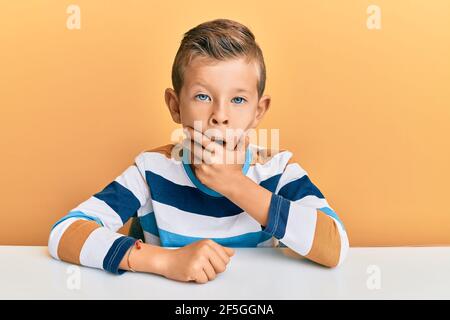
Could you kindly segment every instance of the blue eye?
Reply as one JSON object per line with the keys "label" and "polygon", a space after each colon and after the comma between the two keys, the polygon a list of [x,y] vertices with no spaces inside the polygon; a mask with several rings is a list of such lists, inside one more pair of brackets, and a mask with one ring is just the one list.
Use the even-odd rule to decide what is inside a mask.
{"label": "blue eye", "polygon": [[245,102],[246,100],[245,98],[241,97],[236,97],[232,99],[232,102],[237,104],[241,104]]}
{"label": "blue eye", "polygon": [[208,95],[204,94],[199,94],[195,96],[198,100],[203,101],[208,101],[206,100],[210,99]]}

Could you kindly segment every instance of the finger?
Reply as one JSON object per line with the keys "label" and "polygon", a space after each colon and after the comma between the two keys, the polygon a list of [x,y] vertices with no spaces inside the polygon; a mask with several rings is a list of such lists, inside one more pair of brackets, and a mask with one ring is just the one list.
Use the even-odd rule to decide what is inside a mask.
{"label": "finger", "polygon": [[209,150],[203,149],[202,149],[200,145],[196,144],[195,148],[194,146],[194,151],[193,153],[194,157],[198,160],[197,163],[202,163],[211,164],[212,162],[212,154]]}
{"label": "finger", "polygon": [[203,284],[207,282],[208,282],[208,277],[204,270],[203,270],[199,272],[198,273],[195,278],[195,282],[198,283]]}
{"label": "finger", "polygon": [[227,247],[224,247],[225,251],[229,256],[230,257],[234,255],[235,254],[235,250],[231,248]]}
{"label": "finger", "polygon": [[182,129],[186,132],[188,140],[189,139],[192,140],[201,144],[203,136],[203,133],[200,131],[196,130],[189,126],[187,126]]}
{"label": "finger", "polygon": [[194,158],[195,159],[192,159],[194,164],[200,164],[203,162],[210,164],[212,160],[212,153],[209,151],[202,148],[202,146],[197,143],[193,141],[191,141],[188,148]]}
{"label": "finger", "polygon": [[209,258],[209,260],[216,274],[224,272],[226,268],[226,264],[225,262],[220,255],[215,249],[212,249]]}
{"label": "finger", "polygon": [[203,269],[205,273],[206,274],[209,281],[211,281],[215,279],[216,277],[216,273],[213,267],[209,261],[203,266]]}
{"label": "finger", "polygon": [[236,146],[236,150],[243,151],[247,149],[249,142],[249,138],[248,133],[246,130],[240,138]]}
{"label": "finger", "polygon": [[226,252],[225,247],[222,246],[216,242],[212,240],[209,244],[219,256],[225,264],[228,264],[230,260],[230,257],[228,253]]}
{"label": "finger", "polygon": [[222,146],[217,143],[216,143],[206,135],[201,132],[194,129],[190,127],[186,127],[188,132],[189,132],[190,139],[202,146],[202,148],[211,151],[209,152],[213,152],[217,149],[216,148]]}
{"label": "finger", "polygon": [[[209,141],[203,140],[202,143],[202,147],[210,152],[214,154],[214,153],[218,153],[222,147],[223,146],[214,141],[210,140]],[[208,139],[207,137],[206,139]]]}

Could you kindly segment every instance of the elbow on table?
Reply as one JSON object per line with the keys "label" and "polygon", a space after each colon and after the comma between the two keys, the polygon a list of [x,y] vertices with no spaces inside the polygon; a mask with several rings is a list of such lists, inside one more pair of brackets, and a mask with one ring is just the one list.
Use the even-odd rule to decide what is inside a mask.
{"label": "elbow on table", "polygon": [[335,238],[331,241],[329,243],[325,243],[321,246],[315,248],[313,247],[306,257],[326,267],[330,268],[334,268],[338,267],[343,264],[347,256],[349,245],[348,239],[346,233],[342,234],[337,234]]}
{"label": "elbow on table", "polygon": [[289,247],[283,248],[283,254],[296,258],[305,258],[328,268],[334,268],[340,266],[346,259],[349,248],[349,242],[345,231],[338,229],[335,224],[331,224],[332,227],[325,230],[319,230],[322,232],[316,232],[314,239],[308,253],[302,255],[294,249],[295,244],[290,249]]}
{"label": "elbow on table", "polygon": [[349,243],[346,231],[341,223],[320,211],[317,218],[316,228],[312,244],[309,252],[306,257],[326,267],[332,268],[340,266],[346,258],[349,247]]}

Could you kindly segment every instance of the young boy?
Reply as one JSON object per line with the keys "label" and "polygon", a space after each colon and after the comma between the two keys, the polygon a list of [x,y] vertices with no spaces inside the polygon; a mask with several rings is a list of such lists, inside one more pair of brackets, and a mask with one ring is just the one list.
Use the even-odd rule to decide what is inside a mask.
{"label": "young boy", "polygon": [[[301,256],[329,267],[337,266],[344,260],[349,246],[347,235],[342,223],[319,190],[311,181],[289,151],[272,151],[248,142],[248,131],[257,127],[270,105],[270,97],[264,94],[266,75],[262,52],[249,28],[233,21],[220,19],[201,24],[185,34],[175,58],[172,70],[173,89],[166,89],[165,100],[174,121],[184,127],[189,142],[180,147],[171,144],[140,153],[133,164],[101,191],[80,204],[53,226],[48,243],[49,252],[54,258],[119,274],[127,270],[160,274],[170,279],[203,283],[214,279],[218,273],[224,272],[234,252],[231,247],[287,247],[291,255]],[[145,244],[116,232],[132,217],[138,218],[145,235]],[[232,138],[224,133],[230,129],[241,133]],[[218,161],[231,154],[237,161]]]}

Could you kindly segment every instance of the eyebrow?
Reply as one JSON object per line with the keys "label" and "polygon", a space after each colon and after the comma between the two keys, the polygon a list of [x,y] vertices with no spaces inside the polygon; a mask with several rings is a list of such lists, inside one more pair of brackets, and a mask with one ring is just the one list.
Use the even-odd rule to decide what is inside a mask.
{"label": "eyebrow", "polygon": [[[244,88],[238,88],[234,91],[238,93],[240,92],[249,93],[250,93],[250,91]],[[209,88],[206,85],[200,82],[196,82],[191,86],[195,87],[193,86],[200,86],[205,88]]]}
{"label": "eyebrow", "polygon": [[246,89],[242,88],[240,88],[235,91],[238,92],[250,93],[250,91]]}
{"label": "eyebrow", "polygon": [[192,86],[192,87],[199,86],[204,87],[202,88],[206,88],[208,87],[204,84],[200,82],[195,82]]}

